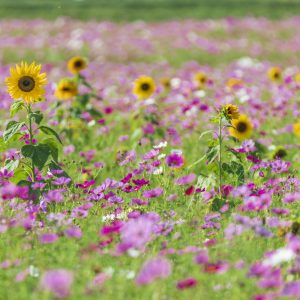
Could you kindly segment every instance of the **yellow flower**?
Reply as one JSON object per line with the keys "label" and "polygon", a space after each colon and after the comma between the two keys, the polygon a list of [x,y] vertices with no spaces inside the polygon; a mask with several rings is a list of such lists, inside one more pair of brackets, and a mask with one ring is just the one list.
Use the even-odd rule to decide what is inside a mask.
{"label": "yellow flower", "polygon": [[294,133],[298,136],[300,136],[300,120],[298,121],[293,125],[293,129]]}
{"label": "yellow flower", "polygon": [[27,63],[21,62],[20,66],[17,64],[14,68],[10,68],[10,72],[11,76],[6,78],[7,91],[14,100],[18,100],[21,99],[28,103],[32,103],[36,101],[44,95],[45,91],[42,87],[47,83],[46,73],[40,73],[42,65],[38,65],[34,62],[29,65]]}
{"label": "yellow flower", "polygon": [[87,67],[87,61],[83,58],[79,56],[75,56],[70,59],[67,64],[68,68],[69,71],[73,74],[77,74],[81,71]]}
{"label": "yellow flower", "polygon": [[231,104],[227,104],[223,106],[222,111],[227,119],[238,119],[240,115],[239,112],[238,107],[235,105]]}
{"label": "yellow flower", "polygon": [[287,157],[287,152],[285,148],[283,147],[277,147],[272,153],[272,158],[274,159],[279,158],[281,159],[285,157],[286,155]]}
{"label": "yellow flower", "polygon": [[197,72],[194,76],[194,81],[197,87],[200,88],[204,88],[208,80],[208,79],[205,73],[203,72]]}
{"label": "yellow flower", "polygon": [[74,80],[67,78],[63,78],[59,83],[55,92],[55,96],[59,99],[62,100],[66,100],[70,99],[78,94],[78,88],[77,84]]}
{"label": "yellow flower", "polygon": [[282,72],[280,68],[278,67],[271,67],[270,69],[269,67],[267,74],[270,80],[276,82],[276,81],[280,81],[282,77]]}
{"label": "yellow flower", "polygon": [[300,73],[297,73],[295,76],[295,80],[297,84],[300,84]]}
{"label": "yellow flower", "polygon": [[253,130],[253,125],[247,115],[243,114],[241,115],[240,115],[238,119],[233,119],[231,123],[232,127],[229,128],[229,134],[234,137],[240,140],[248,139],[251,135]]}
{"label": "yellow flower", "polygon": [[236,78],[231,78],[227,80],[226,85],[230,90],[237,88],[242,86],[244,82],[240,79]]}
{"label": "yellow flower", "polygon": [[160,79],[160,83],[164,86],[165,89],[169,89],[171,86],[171,82],[169,78],[165,77]]}
{"label": "yellow flower", "polygon": [[148,98],[155,92],[156,86],[154,81],[151,77],[142,75],[134,81],[133,89],[132,91],[135,96],[139,99],[144,99]]}

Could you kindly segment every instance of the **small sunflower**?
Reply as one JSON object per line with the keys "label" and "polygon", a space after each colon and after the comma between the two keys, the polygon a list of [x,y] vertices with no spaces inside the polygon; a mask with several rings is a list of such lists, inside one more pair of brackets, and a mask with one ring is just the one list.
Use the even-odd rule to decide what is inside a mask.
{"label": "small sunflower", "polygon": [[67,64],[68,68],[69,71],[73,74],[77,74],[81,71],[87,67],[87,62],[84,58],[79,56],[75,56],[70,59]]}
{"label": "small sunflower", "polygon": [[267,73],[268,77],[271,81],[277,82],[281,80],[282,76],[282,72],[280,68],[278,67],[272,67],[270,68],[269,68]]}
{"label": "small sunflower", "polygon": [[162,79],[161,77],[160,82],[162,85],[166,90],[170,89],[171,85],[171,80],[169,78],[165,77],[163,78]]}
{"label": "small sunflower", "polygon": [[134,82],[132,93],[139,99],[144,99],[148,98],[155,92],[156,88],[155,82],[154,81],[151,77],[142,75],[143,76],[138,77]]}
{"label": "small sunflower", "polygon": [[241,79],[237,78],[233,78],[235,77],[228,79],[226,83],[226,87],[230,89],[231,90],[232,90],[242,87],[244,83]]}
{"label": "small sunflower", "polygon": [[38,65],[34,62],[29,65],[27,63],[21,62],[20,66],[17,64],[14,68],[10,68],[10,72],[11,76],[5,79],[7,90],[11,97],[15,100],[21,99],[28,103],[32,103],[38,100],[44,95],[45,91],[42,87],[47,83],[46,73],[40,73],[42,65]]}
{"label": "small sunflower", "polygon": [[231,123],[233,127],[230,127],[229,130],[229,134],[239,140],[244,140],[249,138],[250,137],[253,130],[253,125],[247,115],[243,114],[241,115],[240,115],[238,119],[233,119]]}
{"label": "small sunflower", "polygon": [[300,82],[300,73],[297,73],[297,75],[296,73],[294,77],[296,82],[299,86]]}
{"label": "small sunflower", "polygon": [[230,120],[234,119],[238,119],[240,115],[239,112],[238,107],[235,105],[231,104],[227,104],[223,106],[222,111],[222,112],[226,118],[226,119]]}
{"label": "small sunflower", "polygon": [[207,75],[203,72],[197,72],[194,76],[194,81],[197,87],[197,88],[201,88],[202,89],[206,86],[208,79]]}
{"label": "small sunflower", "polygon": [[272,153],[272,158],[275,159],[279,159],[277,158],[281,159],[287,156],[287,152],[285,148],[283,147],[276,147],[274,151]]}
{"label": "small sunflower", "polygon": [[298,120],[293,126],[293,130],[295,134],[295,135],[300,136],[300,120]]}
{"label": "small sunflower", "polygon": [[63,78],[59,83],[55,92],[55,96],[59,99],[62,100],[66,100],[70,99],[78,94],[78,88],[77,84],[74,80],[67,78]]}

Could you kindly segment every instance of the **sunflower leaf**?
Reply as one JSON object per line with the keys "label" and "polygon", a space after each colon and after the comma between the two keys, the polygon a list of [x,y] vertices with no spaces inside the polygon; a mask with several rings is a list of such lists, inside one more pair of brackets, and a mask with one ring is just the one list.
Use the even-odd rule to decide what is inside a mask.
{"label": "sunflower leaf", "polygon": [[13,117],[17,114],[16,113],[23,109],[24,105],[24,102],[21,100],[17,100],[19,101],[16,101],[11,105],[10,110],[10,116]]}
{"label": "sunflower leaf", "polygon": [[49,127],[45,126],[40,126],[39,129],[43,132],[48,135],[53,135],[62,145],[62,143],[61,139],[56,131]]}
{"label": "sunflower leaf", "polygon": [[3,139],[5,143],[9,141],[14,135],[20,131],[20,130],[25,124],[24,122],[10,121],[7,126],[3,134]]}

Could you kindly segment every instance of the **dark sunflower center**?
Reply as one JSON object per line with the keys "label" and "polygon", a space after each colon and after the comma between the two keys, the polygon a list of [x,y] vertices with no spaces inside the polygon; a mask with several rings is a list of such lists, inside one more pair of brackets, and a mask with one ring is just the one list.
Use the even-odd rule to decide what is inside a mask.
{"label": "dark sunflower center", "polygon": [[74,66],[77,68],[81,68],[83,66],[83,62],[80,60],[78,60],[74,62]]}
{"label": "dark sunflower center", "polygon": [[274,78],[279,78],[280,76],[281,75],[277,72],[274,73]]}
{"label": "dark sunflower center", "polygon": [[144,91],[148,91],[150,88],[150,87],[149,83],[144,83],[141,85],[141,89]]}
{"label": "dark sunflower center", "polygon": [[239,122],[236,127],[236,130],[241,133],[244,133],[247,129],[247,123],[243,122]]}
{"label": "dark sunflower center", "polygon": [[205,83],[206,82],[206,78],[204,77],[203,76],[200,80],[201,83]]}
{"label": "dark sunflower center", "polygon": [[29,92],[33,90],[35,86],[35,82],[33,78],[29,76],[24,76],[19,79],[18,84],[19,89],[25,92]]}
{"label": "dark sunflower center", "polygon": [[287,153],[284,149],[280,149],[275,153],[274,157],[277,158],[282,158],[286,156],[287,154]]}
{"label": "dark sunflower center", "polygon": [[69,92],[71,90],[70,87],[66,87],[66,86],[62,88],[62,91],[67,92]]}

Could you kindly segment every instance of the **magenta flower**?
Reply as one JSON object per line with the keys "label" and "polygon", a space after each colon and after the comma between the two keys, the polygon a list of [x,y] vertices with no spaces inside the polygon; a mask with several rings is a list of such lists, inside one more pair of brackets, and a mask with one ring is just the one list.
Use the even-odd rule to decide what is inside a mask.
{"label": "magenta flower", "polygon": [[67,237],[74,238],[78,239],[82,237],[82,233],[80,228],[76,226],[72,226],[65,230],[65,234]]}
{"label": "magenta flower", "polygon": [[198,282],[195,278],[191,277],[184,279],[178,282],[177,284],[177,288],[180,290],[182,290],[187,288],[191,288],[197,285],[198,283]]}
{"label": "magenta flower", "polygon": [[299,299],[300,297],[300,280],[296,281],[293,281],[285,284],[285,285],[281,293],[282,296],[285,297],[291,297]]}
{"label": "magenta flower", "polygon": [[67,270],[63,269],[55,269],[57,270],[52,270],[48,271],[42,276],[41,281],[41,287],[51,292],[55,297],[60,298],[65,298],[69,296],[71,287],[73,282],[73,273]]}
{"label": "magenta flower", "polygon": [[166,157],[166,162],[169,167],[175,168],[179,168],[183,166],[184,162],[182,155],[177,153],[172,153]]}
{"label": "magenta flower", "polygon": [[190,184],[196,179],[196,175],[192,173],[192,174],[187,175],[179,178],[175,181],[175,184],[179,185],[183,185]]}
{"label": "magenta flower", "polygon": [[58,236],[56,234],[52,233],[48,233],[41,235],[39,238],[40,242],[43,244],[49,244],[55,242],[58,238]]}
{"label": "magenta flower", "polygon": [[135,281],[137,285],[143,285],[148,284],[159,278],[166,278],[171,274],[171,270],[172,270],[171,264],[166,258],[158,257],[150,260],[145,263],[137,276]]}
{"label": "magenta flower", "polygon": [[131,219],[126,223],[124,225],[121,229],[121,236],[122,244],[126,244],[130,248],[132,247],[138,249],[143,250],[145,246],[152,238],[152,236],[154,228],[154,222],[148,218],[144,216],[140,216],[142,217]]}
{"label": "magenta flower", "polygon": [[154,188],[156,189],[145,191],[143,193],[143,197],[147,199],[150,198],[158,197],[162,195],[163,193],[163,189],[161,188]]}

